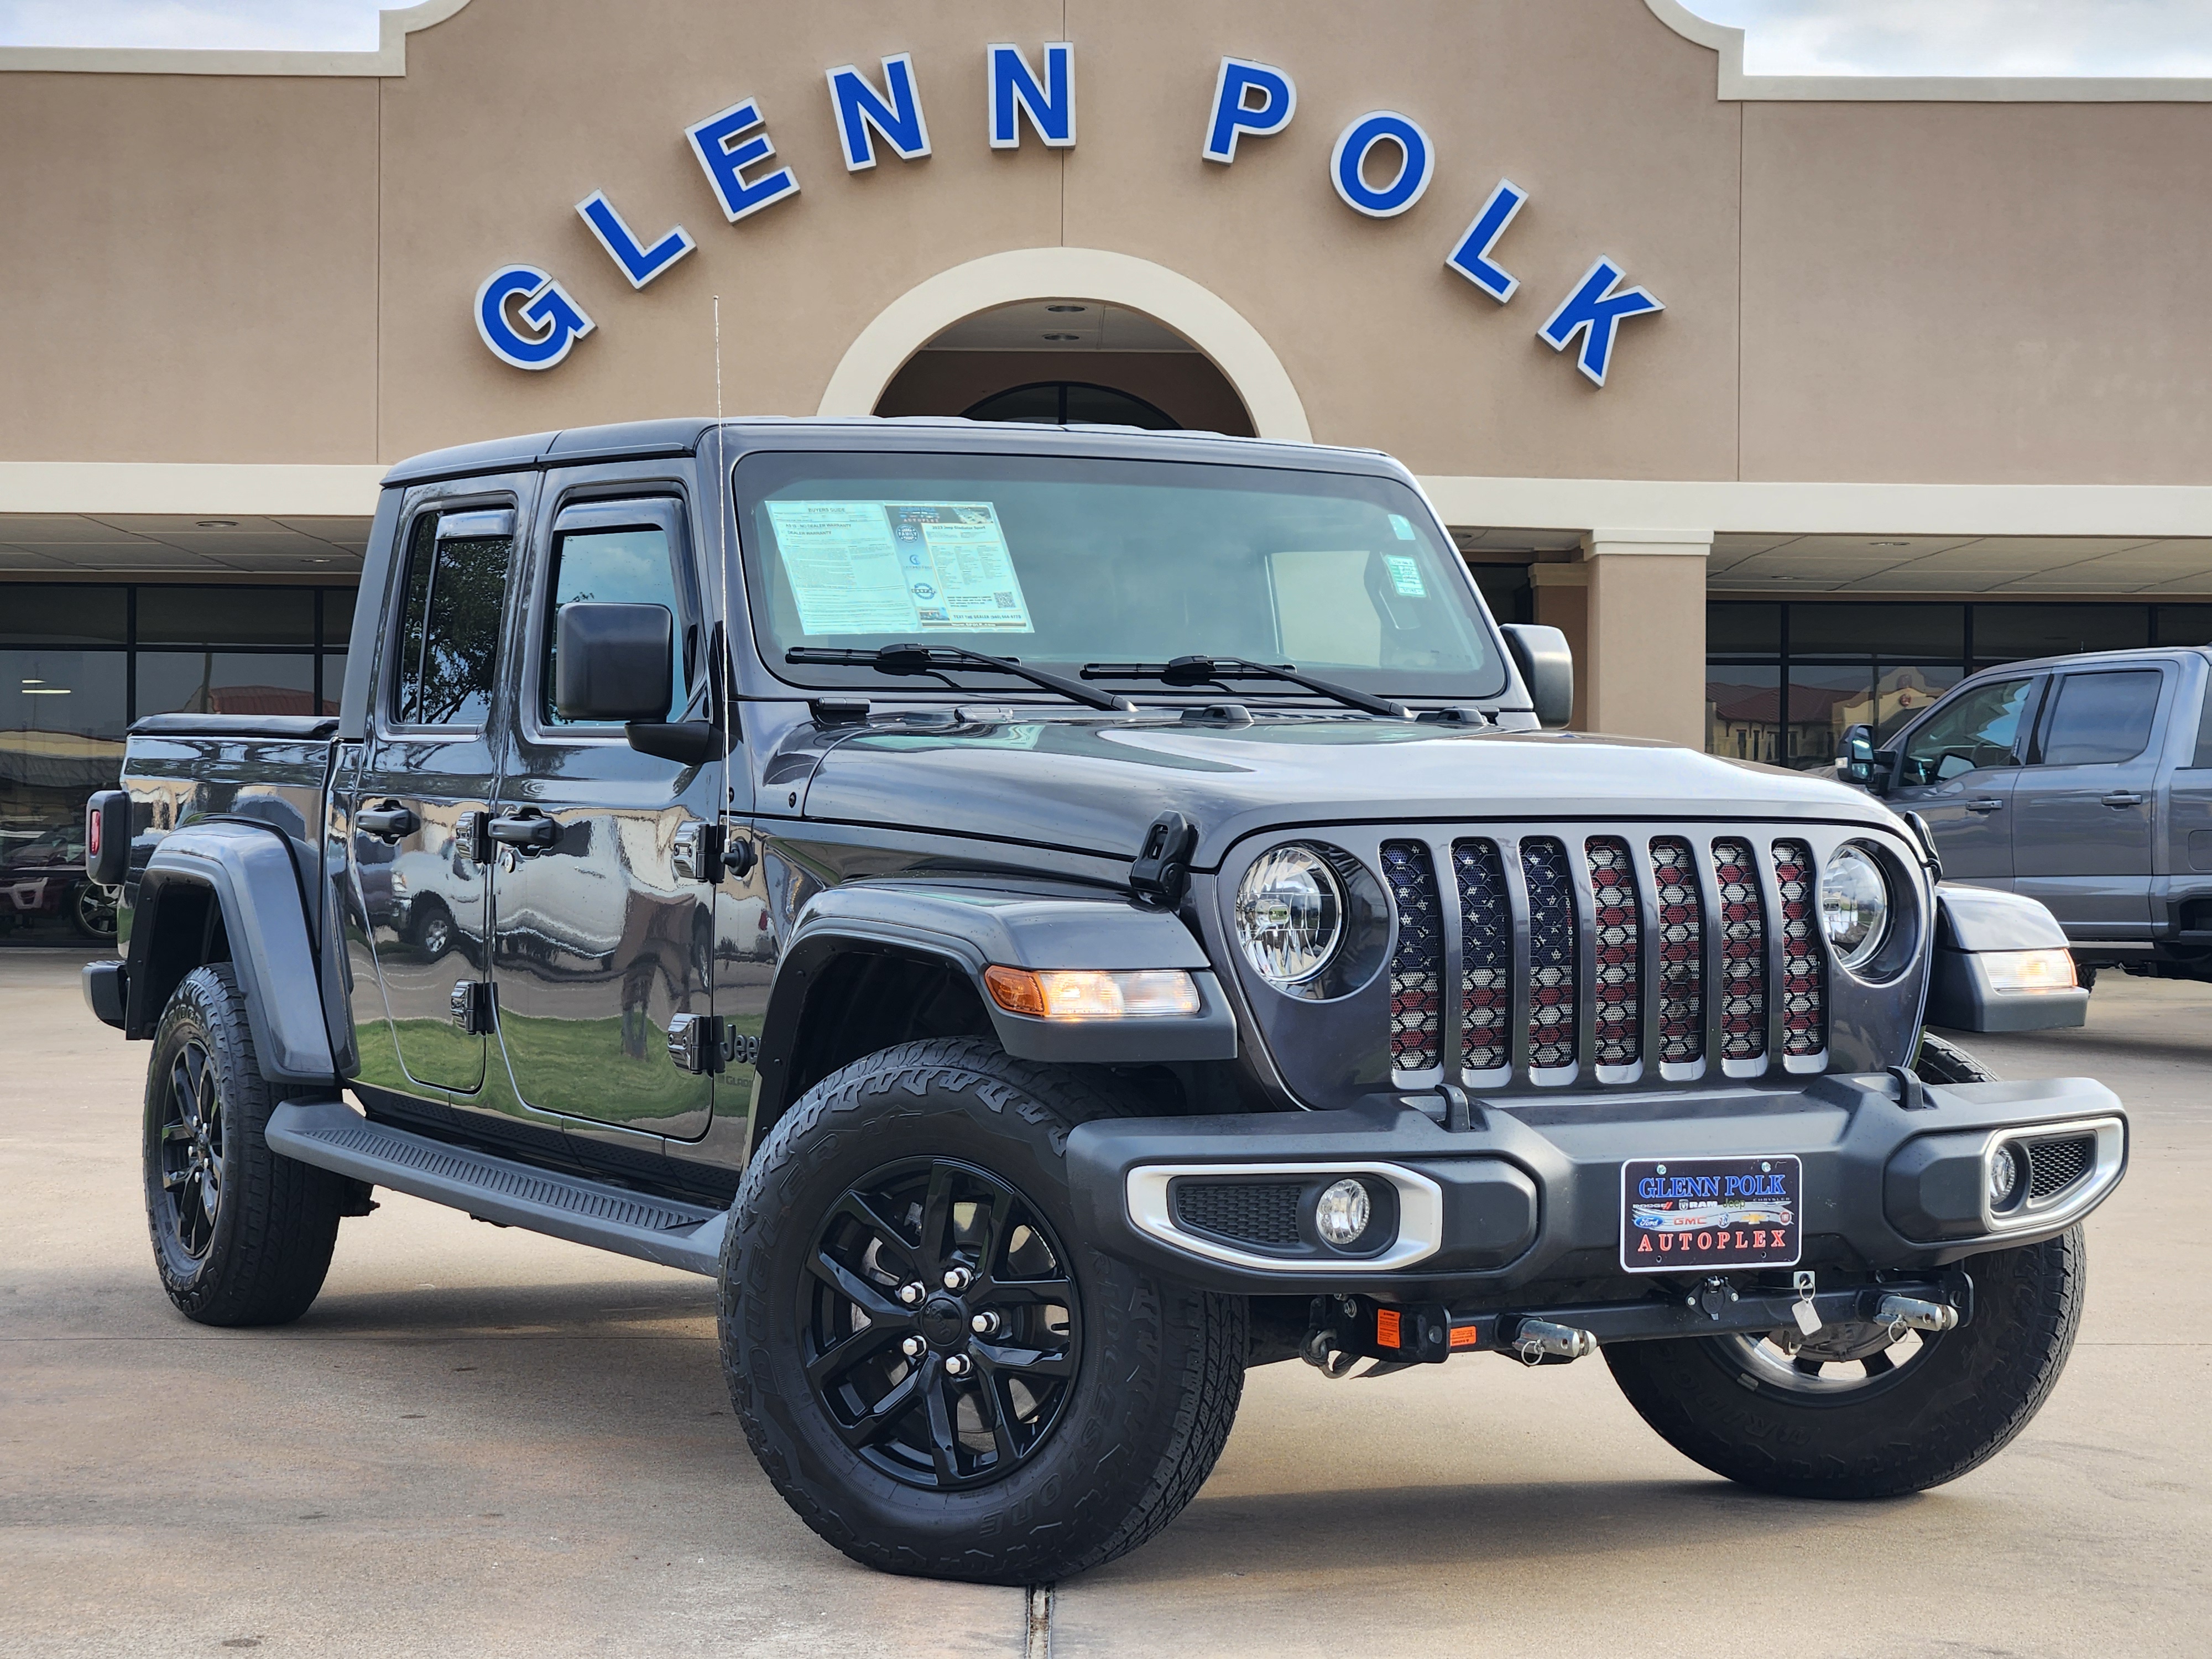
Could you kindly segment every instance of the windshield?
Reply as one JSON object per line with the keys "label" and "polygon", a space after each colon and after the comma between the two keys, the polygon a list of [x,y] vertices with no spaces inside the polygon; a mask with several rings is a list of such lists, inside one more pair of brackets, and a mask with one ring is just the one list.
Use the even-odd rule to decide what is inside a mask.
{"label": "windshield", "polygon": [[[747,456],[735,470],[739,530],[755,628],[769,668],[799,685],[915,690],[950,683],[970,692],[1035,695],[989,667],[951,666],[940,679],[895,678],[872,667],[788,663],[793,647],[869,649],[908,641],[1006,656],[1069,675],[1098,664],[1156,664],[1189,654],[1280,665],[1386,696],[1495,697],[1506,686],[1498,648],[1464,568],[1414,491],[1394,478],[1177,462],[1042,457],[765,453]],[[1241,678],[1230,684],[1238,700],[1310,696],[1290,684]],[[1095,682],[1137,695],[1161,690],[1157,680],[1092,675]]]}

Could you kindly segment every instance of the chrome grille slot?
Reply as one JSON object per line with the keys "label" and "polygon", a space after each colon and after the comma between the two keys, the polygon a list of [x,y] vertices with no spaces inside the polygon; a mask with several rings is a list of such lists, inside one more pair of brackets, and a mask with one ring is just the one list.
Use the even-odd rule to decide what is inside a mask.
{"label": "chrome grille slot", "polygon": [[1690,843],[1679,838],[1663,837],[1653,842],[1651,852],[1659,930],[1657,988],[1661,1060],[1663,1065],[1693,1066],[1702,1061],[1705,1055],[1704,951],[1705,918],[1704,906]]}
{"label": "chrome grille slot", "polygon": [[1530,1073],[1571,1071],[1577,1059],[1577,896],[1564,844],[1551,837],[1532,837],[1522,841],[1519,855],[1528,894],[1530,960],[1528,1024]]}
{"label": "chrome grille slot", "polygon": [[1639,1064],[1642,1054],[1641,988],[1643,927],[1631,850],[1626,841],[1616,836],[1590,837],[1584,849],[1593,900],[1595,975],[1591,998],[1594,1007],[1594,1062],[1601,1067],[1626,1067]]}
{"label": "chrome grille slot", "polygon": [[1461,1012],[1462,1066],[1468,1074],[1500,1073],[1510,1068],[1513,930],[1501,859],[1495,842],[1457,841],[1451,851],[1461,914],[1462,957]]}
{"label": "chrome grille slot", "polygon": [[1443,970],[1441,905],[1429,848],[1416,841],[1384,842],[1381,858],[1397,915],[1398,937],[1390,961],[1391,1062],[1394,1072],[1419,1073],[1442,1065],[1441,1039]]}
{"label": "chrome grille slot", "polygon": [[1724,837],[1712,843],[1712,859],[1719,902],[1718,988],[1721,1056],[1724,1062],[1758,1060],[1766,1053],[1766,990],[1765,910],[1756,866],[1748,842]]}
{"label": "chrome grille slot", "polygon": [[1802,842],[1776,842],[1772,849],[1779,902],[1778,931],[1781,950],[1781,975],[1778,989],[1784,1055],[1802,1059],[1821,1054],[1826,1048],[1825,964],[1818,933],[1815,865],[1810,848]]}

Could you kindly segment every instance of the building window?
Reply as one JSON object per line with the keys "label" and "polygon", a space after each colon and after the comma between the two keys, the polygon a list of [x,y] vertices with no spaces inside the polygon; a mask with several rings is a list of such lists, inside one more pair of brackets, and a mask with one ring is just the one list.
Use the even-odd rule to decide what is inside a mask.
{"label": "building window", "polygon": [[2010,661],[2082,652],[2212,642],[2212,605],[2105,603],[1869,603],[1829,600],[1790,603],[1717,600],[1708,607],[1707,752],[1802,769],[1831,765],[1843,732],[1864,723],[1884,742],[1970,672]]}
{"label": "building window", "polygon": [[0,941],[59,942],[86,937],[87,907],[75,902],[82,883],[83,806],[91,793],[117,785],[126,732],[132,720],[154,713],[335,714],[356,592],[351,588],[37,584],[9,584],[0,607]]}
{"label": "building window", "polygon": [[1095,424],[1133,426],[1149,430],[1181,430],[1181,423],[1148,401],[1109,387],[1087,383],[1061,381],[1033,383],[995,393],[963,410],[965,419],[1043,425]]}

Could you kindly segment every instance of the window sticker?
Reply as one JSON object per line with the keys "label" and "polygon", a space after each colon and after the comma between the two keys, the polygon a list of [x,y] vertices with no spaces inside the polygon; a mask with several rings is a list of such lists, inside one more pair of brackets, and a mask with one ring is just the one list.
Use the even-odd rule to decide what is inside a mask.
{"label": "window sticker", "polygon": [[1390,523],[1396,537],[1401,540],[1413,541],[1416,539],[1416,534],[1408,519],[1403,515],[1393,513],[1389,515]]}
{"label": "window sticker", "polygon": [[1384,562],[1392,580],[1395,590],[1399,595],[1425,598],[1425,590],[1416,560],[1409,556],[1384,555]]}
{"label": "window sticker", "polygon": [[766,506],[805,635],[988,631],[1034,632],[1034,625],[992,502],[927,503],[840,501],[771,501]]}

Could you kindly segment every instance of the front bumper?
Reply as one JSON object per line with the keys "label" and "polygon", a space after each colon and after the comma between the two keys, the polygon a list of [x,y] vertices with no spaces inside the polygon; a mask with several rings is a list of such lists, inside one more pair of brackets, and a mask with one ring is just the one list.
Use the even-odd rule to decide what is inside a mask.
{"label": "front bumper", "polygon": [[[1399,1107],[1165,1119],[1092,1121],[1071,1133],[1066,1152],[1079,1224],[1090,1243],[1186,1283],[1244,1294],[1370,1294],[1389,1300],[1454,1299],[1541,1282],[1620,1280],[1621,1165],[1627,1159],[1794,1156],[1802,1160],[1802,1265],[1857,1270],[1935,1268],[1985,1250],[2036,1242],[2065,1231],[2108,1196],[2125,1170],[2128,1121],[2112,1091],[2086,1079],[1925,1085],[1917,1109],[1899,1103],[1899,1084],[1879,1075],[1826,1076],[1801,1089],[1735,1089],[1583,1097],[1478,1108],[1472,1129],[1452,1132],[1414,1095]],[[1194,1227],[1173,1192],[1192,1176],[1322,1185],[1344,1174],[1370,1177],[1389,1230],[1361,1256],[1331,1253],[1305,1225],[1300,1243],[1260,1243],[1232,1221],[1218,1231]],[[2081,1174],[2046,1196],[1993,1212],[1986,1194],[1988,1160],[1996,1146],[2051,1143],[2055,1133],[2088,1152]]]}

